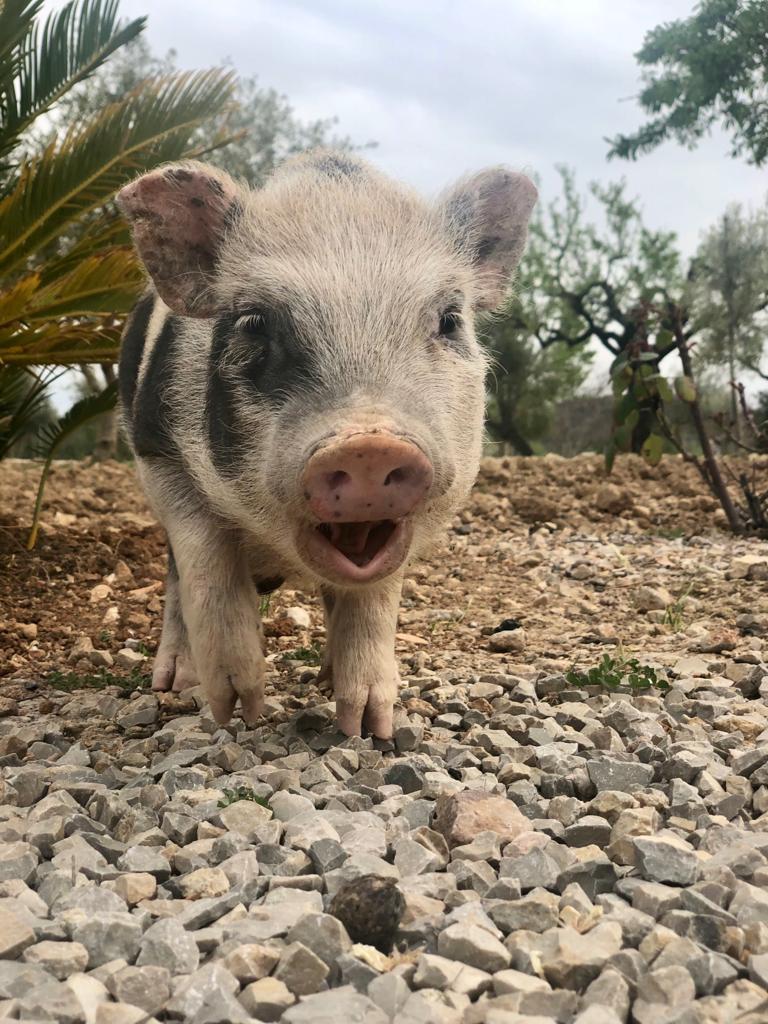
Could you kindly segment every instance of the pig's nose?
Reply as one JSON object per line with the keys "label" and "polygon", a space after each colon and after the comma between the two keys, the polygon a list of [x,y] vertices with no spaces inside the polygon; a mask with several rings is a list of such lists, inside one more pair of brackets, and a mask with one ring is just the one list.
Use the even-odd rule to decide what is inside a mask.
{"label": "pig's nose", "polygon": [[397,519],[407,515],[429,490],[433,479],[433,468],[428,458],[413,444],[386,432],[359,433],[332,443],[316,452],[308,461],[303,476],[304,493],[313,513],[324,522],[362,522],[374,520]]}

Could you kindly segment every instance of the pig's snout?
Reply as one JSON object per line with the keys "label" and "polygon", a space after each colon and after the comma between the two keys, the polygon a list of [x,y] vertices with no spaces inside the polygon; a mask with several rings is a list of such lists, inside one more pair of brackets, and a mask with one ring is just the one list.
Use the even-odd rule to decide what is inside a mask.
{"label": "pig's snout", "polygon": [[433,479],[433,468],[428,458],[415,444],[385,432],[369,432],[355,434],[329,444],[313,454],[306,465],[303,477],[304,494],[311,510],[323,523],[368,522],[376,520],[397,520],[407,516],[430,489]]}

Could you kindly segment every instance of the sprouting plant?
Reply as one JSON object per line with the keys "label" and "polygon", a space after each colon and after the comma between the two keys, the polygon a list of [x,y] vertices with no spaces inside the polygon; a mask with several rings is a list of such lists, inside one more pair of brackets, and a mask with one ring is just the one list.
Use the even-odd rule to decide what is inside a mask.
{"label": "sprouting plant", "polygon": [[617,657],[606,653],[596,666],[584,671],[573,668],[564,673],[568,682],[575,687],[598,686],[611,690],[616,690],[626,687],[634,691],[641,691],[655,687],[661,690],[669,690],[669,682],[651,666],[641,664],[637,658],[628,658],[620,650]]}
{"label": "sprouting plant", "polygon": [[66,692],[70,692],[82,689],[103,689],[110,686],[115,686],[126,692],[148,687],[151,679],[138,668],[131,670],[130,676],[118,675],[106,669],[101,669],[92,673],[63,672],[56,670],[49,673],[45,679],[45,683],[51,688]]}
{"label": "sprouting plant", "polygon": [[322,660],[322,652],[319,645],[314,641],[309,647],[301,647],[284,653],[281,660],[284,661],[296,661],[303,662],[308,665],[320,665]]}
{"label": "sprouting plant", "polygon": [[685,623],[684,614],[685,603],[693,588],[693,580],[690,580],[681,591],[673,602],[667,606],[664,616],[663,623],[675,632],[681,631]]}
{"label": "sprouting plant", "polygon": [[259,603],[259,614],[261,618],[269,617],[271,603],[273,595],[271,592],[260,596]]}
{"label": "sprouting plant", "polygon": [[232,789],[227,789],[223,790],[224,795],[217,805],[221,808],[223,808],[242,800],[246,800],[254,802],[265,808],[269,808],[268,801],[263,797],[258,795],[251,789],[246,786],[239,786]]}

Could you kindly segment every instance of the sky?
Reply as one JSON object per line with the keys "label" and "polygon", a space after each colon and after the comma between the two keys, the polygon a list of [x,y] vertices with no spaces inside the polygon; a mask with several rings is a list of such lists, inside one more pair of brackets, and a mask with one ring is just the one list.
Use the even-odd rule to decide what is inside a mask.
{"label": "sky", "polygon": [[147,38],[154,51],[176,50],[182,67],[204,67],[228,58],[242,74],[258,74],[261,83],[286,94],[300,119],[338,117],[338,131],[358,142],[377,141],[369,157],[385,170],[431,195],[462,174],[500,162],[538,175],[542,202],[554,197],[559,186],[554,166],[564,162],[575,169],[579,183],[627,179],[630,194],[639,196],[649,227],[675,230],[686,255],[694,250],[700,234],[732,200],[756,206],[768,192],[768,176],[728,156],[728,139],[719,132],[691,152],[671,142],[636,162],[607,161],[605,137],[639,126],[643,117],[634,99],[640,78],[633,56],[648,29],[661,22],[690,15],[693,0],[362,0],[139,0],[121,0],[123,17],[149,14]]}

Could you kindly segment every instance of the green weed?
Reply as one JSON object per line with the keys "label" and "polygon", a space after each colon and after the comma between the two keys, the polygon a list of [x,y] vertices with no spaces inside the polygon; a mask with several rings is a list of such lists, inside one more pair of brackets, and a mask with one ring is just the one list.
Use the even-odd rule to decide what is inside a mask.
{"label": "green weed", "polygon": [[282,657],[281,661],[298,661],[313,666],[319,666],[322,661],[322,652],[320,647],[317,643],[313,643],[308,647],[303,647],[290,651],[285,652]]}
{"label": "green weed", "polygon": [[103,689],[113,686],[127,692],[148,687],[151,680],[150,676],[142,673],[140,669],[136,668],[128,676],[118,675],[106,669],[101,669],[92,673],[63,672],[56,670],[49,673],[45,679],[45,684],[51,688],[65,692],[71,692],[81,689]]}
{"label": "green weed", "polygon": [[265,808],[269,808],[268,802],[265,798],[258,795],[251,789],[245,786],[240,786],[233,789],[225,789],[223,798],[218,803],[219,808],[223,808],[242,800],[246,800],[254,802]]}
{"label": "green weed", "polygon": [[642,691],[654,688],[665,690],[669,689],[669,684],[666,678],[658,673],[653,667],[641,664],[637,658],[628,658],[621,653],[616,657],[606,653],[597,665],[586,671],[571,669],[565,673],[565,677],[572,686],[579,688],[587,686],[598,686],[611,690],[618,690],[626,687],[633,691]]}

